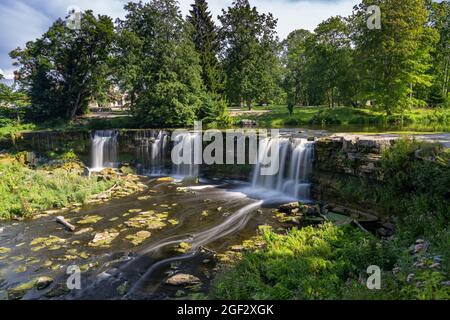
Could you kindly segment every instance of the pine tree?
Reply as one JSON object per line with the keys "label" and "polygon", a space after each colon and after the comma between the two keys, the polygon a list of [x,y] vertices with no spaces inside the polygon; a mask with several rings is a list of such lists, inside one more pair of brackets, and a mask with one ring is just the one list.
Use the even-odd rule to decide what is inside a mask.
{"label": "pine tree", "polygon": [[195,44],[196,50],[198,52],[202,69],[202,76],[204,84],[208,92],[213,93],[220,91],[220,77],[218,57],[219,44],[217,30],[212,18],[211,14],[208,10],[208,5],[206,0],[195,0],[187,20],[192,26],[192,38]]}

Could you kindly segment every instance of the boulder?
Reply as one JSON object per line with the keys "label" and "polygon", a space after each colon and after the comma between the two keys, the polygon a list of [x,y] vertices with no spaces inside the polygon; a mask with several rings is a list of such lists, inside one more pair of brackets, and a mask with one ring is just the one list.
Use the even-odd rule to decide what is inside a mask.
{"label": "boulder", "polygon": [[197,177],[192,177],[188,176],[190,177],[186,177],[182,180],[182,184],[185,185],[195,185],[199,184],[199,178]]}
{"label": "boulder", "polygon": [[192,275],[180,273],[173,276],[166,280],[166,284],[173,286],[186,286],[197,285],[201,283],[200,279]]}
{"label": "boulder", "polygon": [[47,288],[52,284],[54,280],[52,278],[45,276],[41,276],[36,280],[36,284],[35,285],[38,291],[39,290],[43,290]]}
{"label": "boulder", "polygon": [[293,202],[291,203],[285,204],[280,206],[279,209],[280,212],[291,214],[293,210],[297,210],[300,209],[300,203],[298,202]]}

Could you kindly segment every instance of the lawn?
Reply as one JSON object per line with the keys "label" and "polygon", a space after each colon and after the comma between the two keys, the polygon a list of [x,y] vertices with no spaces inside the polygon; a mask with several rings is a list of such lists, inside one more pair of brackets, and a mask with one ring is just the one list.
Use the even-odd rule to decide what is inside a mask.
{"label": "lawn", "polygon": [[321,126],[326,127],[335,126],[346,127],[357,126],[378,127],[383,130],[394,129],[400,127],[409,127],[414,130],[421,131],[427,130],[434,131],[446,131],[450,126],[450,109],[413,109],[402,114],[396,113],[387,117],[386,112],[377,110],[346,107],[337,107],[332,109],[327,107],[320,106],[314,107],[296,107],[292,116],[285,105],[271,105],[269,106],[259,106],[254,108],[254,111],[260,111],[267,110],[271,112],[260,114],[251,114],[245,112],[238,114],[234,117],[236,123],[244,119],[256,120],[259,126],[276,128],[294,126]]}

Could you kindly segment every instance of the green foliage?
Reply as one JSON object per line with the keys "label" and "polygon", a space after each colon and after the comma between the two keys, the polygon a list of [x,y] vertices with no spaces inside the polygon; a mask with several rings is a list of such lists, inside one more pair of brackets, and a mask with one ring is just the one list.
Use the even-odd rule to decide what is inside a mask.
{"label": "green foliage", "polygon": [[80,30],[73,30],[68,28],[63,20],[58,19],[42,37],[34,41],[30,41],[23,49],[18,48],[10,53],[11,57],[16,60],[16,66],[20,66],[21,83],[31,99],[32,106],[30,116],[33,121],[46,121],[57,118],[72,120],[76,115],[80,115],[86,112],[89,102],[96,92],[106,91],[108,87],[107,79],[108,73],[107,62],[109,58],[114,36],[114,29],[112,19],[106,16],[95,17],[91,11],[87,11],[82,14]]}
{"label": "green foliage", "polygon": [[419,236],[431,236],[443,226],[447,226],[450,220],[450,196],[449,192],[450,180],[450,156],[439,144],[435,145],[408,140],[399,141],[384,154],[382,162],[383,174],[385,176],[383,197],[380,202],[390,214],[401,217],[404,221],[399,225],[404,229],[404,233],[408,235],[410,239]]}
{"label": "green foliage", "polygon": [[367,127],[366,130],[379,131],[395,131],[399,129],[405,130],[409,128],[413,131],[436,131],[441,130],[445,131],[449,128],[450,122],[450,110],[442,108],[430,109],[414,109],[401,114],[396,112],[387,117],[384,112],[366,108],[336,107],[332,109],[323,106],[317,107],[294,107],[292,115],[285,105],[271,105],[266,107],[256,107],[257,110],[268,110],[269,112],[258,115],[250,115],[246,114],[236,117],[235,123],[242,119],[249,119],[256,120],[260,126],[274,127],[301,126],[309,125],[320,126],[340,125],[343,129],[361,131],[361,127]]}
{"label": "green foliage", "polygon": [[118,59],[125,66],[121,71],[122,85],[130,90],[131,108],[134,115],[140,122],[154,127],[158,126],[177,127],[191,125],[195,119],[196,113],[201,106],[201,98],[204,93],[201,72],[200,60],[190,35],[190,28],[182,18],[180,14],[177,2],[173,0],[154,0],[148,3],[130,3],[125,7],[127,11],[126,20],[120,21],[118,29],[121,48],[119,48]]}
{"label": "green foliage", "polygon": [[[234,266],[221,272],[214,282],[211,296],[216,299],[242,300],[255,299],[301,299],[305,300],[344,299],[450,299],[450,288],[442,284],[446,276],[441,272],[428,269],[418,270],[411,267],[412,261],[407,249],[399,248],[397,243],[382,241],[351,227],[337,227],[330,224],[326,224],[318,227],[307,227],[300,230],[293,229],[283,236],[266,230],[263,235],[265,245],[264,249],[245,253],[243,259]],[[382,271],[381,290],[370,290],[366,287],[367,269],[371,265],[378,265]],[[417,276],[412,284],[406,281],[408,272],[414,271]],[[402,266],[402,272],[395,276],[391,271],[396,266]],[[415,285],[419,282],[420,286]]]}
{"label": "green foliage", "polygon": [[339,228],[330,224],[326,224],[317,228],[307,227],[300,230],[294,229],[290,231],[285,235],[279,235],[271,231],[266,231],[263,235],[266,245],[265,249],[246,254],[241,262],[235,267],[220,275],[215,282],[212,297],[220,299],[333,299],[351,298],[349,291],[358,288],[362,291],[365,287],[365,282],[358,281],[359,277],[364,274],[369,265],[378,265],[383,268],[391,269],[395,262],[392,248],[370,236],[365,235],[360,231],[349,227]]}
{"label": "green foliage", "polygon": [[[353,38],[356,49],[356,55],[363,88],[361,97],[365,100],[371,100],[385,109],[388,114],[396,110],[404,110],[416,105],[421,99],[412,96],[414,88],[432,86],[433,77],[427,72],[430,68],[431,58],[430,54],[437,42],[438,35],[435,29],[427,25],[428,11],[424,0],[386,0],[368,1],[364,0],[357,8],[352,18]],[[380,6],[382,25],[381,30],[372,30],[367,27],[367,8],[372,5]]]}
{"label": "green foliage", "polygon": [[[90,178],[83,177],[75,173],[70,173],[61,169],[57,169],[50,172],[42,170],[32,170],[15,163],[8,164],[0,163],[0,196],[2,200],[0,203],[0,219],[8,219],[15,215],[20,217],[28,215],[35,211],[57,208],[62,208],[70,203],[83,202],[88,199],[89,196],[100,193],[110,188],[116,182],[112,180],[108,181],[98,181],[96,177]],[[73,154],[66,154],[65,157],[72,159]]]}
{"label": "green foliage", "polygon": [[278,79],[280,75],[277,54],[279,49],[275,32],[277,21],[272,14],[260,14],[255,7],[251,7],[248,0],[236,0],[219,18],[222,25],[220,32],[222,55],[225,77],[225,90],[228,101],[235,104],[244,105],[251,109],[255,101],[267,103],[271,103],[279,91]]}
{"label": "green foliage", "polygon": [[201,67],[202,67],[202,76],[203,82],[208,92],[215,94],[221,90],[221,77],[218,58],[217,59],[220,45],[217,32],[217,29],[212,18],[211,14],[208,10],[208,3],[204,0],[195,0],[187,20],[192,26],[191,36],[196,48],[197,53],[199,54]]}

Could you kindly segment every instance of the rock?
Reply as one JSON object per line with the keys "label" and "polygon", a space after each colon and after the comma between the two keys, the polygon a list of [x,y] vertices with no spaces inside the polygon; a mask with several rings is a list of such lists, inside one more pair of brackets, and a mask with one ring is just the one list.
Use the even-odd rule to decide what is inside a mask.
{"label": "rock", "polygon": [[47,288],[52,284],[54,280],[52,278],[45,276],[41,276],[43,277],[39,277],[36,281],[36,286],[37,290],[43,290]]}
{"label": "rock", "polygon": [[450,286],[450,281],[446,281],[442,282],[442,285],[445,286]]}
{"label": "rock", "polygon": [[85,225],[86,224],[94,224],[103,219],[103,218],[97,215],[92,215],[94,216],[87,216],[83,217],[80,221],[77,222],[77,224]]}
{"label": "rock", "polygon": [[175,251],[179,253],[185,254],[191,250],[192,246],[192,245],[186,242],[181,242],[178,247],[177,247]]}
{"label": "rock", "polygon": [[201,283],[200,279],[194,276],[193,275],[180,273],[173,276],[166,280],[166,284],[173,286],[186,286],[197,285]]}
{"label": "rock", "polygon": [[392,231],[388,229],[384,228],[379,228],[378,230],[377,228],[377,233],[382,237],[389,237],[394,235]]}
{"label": "rock", "polygon": [[133,168],[128,164],[122,164],[119,168],[119,172],[120,172],[124,174],[134,174],[135,172]]}
{"label": "rock", "polygon": [[125,225],[130,228],[134,228],[152,230],[162,229],[162,228],[167,226],[166,222],[167,220],[167,215],[163,214],[157,214],[153,211],[149,211],[147,212],[143,212],[125,222]]}
{"label": "rock", "polygon": [[247,128],[245,127],[250,127],[257,126],[257,121],[253,120],[245,119],[241,119],[243,120],[239,121],[239,125],[242,127]]}
{"label": "rock", "polygon": [[29,290],[31,290],[35,287],[36,283],[35,279],[28,282],[21,284],[18,286],[7,290],[8,294],[8,298],[11,300],[19,300],[23,298]]}
{"label": "rock", "polygon": [[230,249],[235,252],[243,252],[245,249],[246,248],[242,245],[234,245],[236,246],[232,246]]}
{"label": "rock", "polygon": [[412,273],[408,275],[406,279],[407,282],[410,283],[412,282],[415,277],[415,274],[412,274]]}
{"label": "rock", "polygon": [[300,207],[300,203],[298,202],[294,202],[286,204],[280,206],[278,210],[284,213],[291,213],[292,210],[299,209]]}
{"label": "rock", "polygon": [[0,247],[0,254],[3,254],[8,253],[12,250],[11,249],[3,247]]}
{"label": "rock", "polygon": [[414,250],[413,253],[416,254],[423,253],[427,251],[429,246],[429,244],[428,242],[424,242],[422,243],[417,244],[414,246]]}
{"label": "rock", "polygon": [[93,230],[93,228],[85,228],[81,229],[73,234],[77,235],[80,235],[86,233],[92,232]]}
{"label": "rock", "polygon": [[155,181],[160,182],[173,182],[175,181],[174,178],[170,177],[161,177],[163,178],[159,178]]}
{"label": "rock", "polygon": [[401,268],[399,267],[395,267],[392,271],[394,275],[399,274],[401,270]]}
{"label": "rock", "polygon": [[125,238],[125,239],[130,240],[133,245],[136,246],[140,245],[143,242],[151,236],[151,232],[145,231],[139,231],[134,235],[130,235]]}
{"label": "rock", "polygon": [[128,282],[126,282],[122,283],[118,288],[117,286],[117,292],[122,296],[126,294],[128,290]]}
{"label": "rock", "polygon": [[383,222],[382,227],[388,230],[393,234],[394,234],[396,230],[396,226],[392,223],[384,223]]}
{"label": "rock", "polygon": [[437,262],[435,263],[434,263],[430,266],[430,270],[431,269],[437,270],[441,268],[441,264]]}
{"label": "rock", "polygon": [[185,185],[196,185],[200,183],[198,182],[200,182],[198,177],[186,177],[182,180],[182,184]]}
{"label": "rock", "polygon": [[104,247],[109,245],[119,234],[120,233],[113,229],[109,230],[107,230],[101,233],[96,233],[93,240],[88,244],[89,246],[94,247]]}

